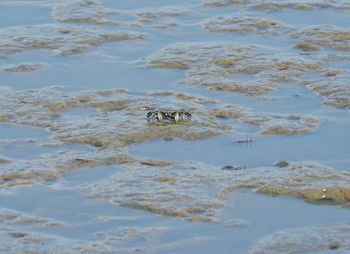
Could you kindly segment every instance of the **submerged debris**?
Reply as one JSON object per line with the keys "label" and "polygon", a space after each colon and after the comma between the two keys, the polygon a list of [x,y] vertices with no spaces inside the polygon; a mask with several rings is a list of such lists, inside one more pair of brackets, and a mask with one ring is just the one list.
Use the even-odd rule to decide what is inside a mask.
{"label": "submerged debris", "polygon": [[246,166],[245,165],[237,166],[235,166],[227,165],[223,167],[220,169],[225,170],[239,170],[246,169]]}
{"label": "submerged debris", "polygon": [[252,135],[245,135],[247,136],[243,139],[239,139],[235,140],[235,143],[244,144],[249,144],[253,142],[254,140],[252,137]]}
{"label": "submerged debris", "polygon": [[285,161],[278,161],[278,162],[274,164],[274,166],[280,168],[284,168],[289,166],[289,162]]}

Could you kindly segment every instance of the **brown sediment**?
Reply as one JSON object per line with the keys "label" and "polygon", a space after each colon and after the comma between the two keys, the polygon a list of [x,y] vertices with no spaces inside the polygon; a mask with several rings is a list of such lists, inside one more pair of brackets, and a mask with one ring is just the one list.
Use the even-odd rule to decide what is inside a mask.
{"label": "brown sediment", "polygon": [[305,82],[306,85],[308,89],[321,96],[324,98],[326,104],[333,107],[340,108],[345,108],[350,106],[350,88],[346,86],[334,84],[330,81],[313,81],[311,82]]}
{"label": "brown sediment", "polygon": [[[192,164],[184,165],[177,165],[155,169],[149,166],[135,164],[131,169],[124,170],[108,179],[104,189],[98,183],[92,192],[91,197],[103,199],[108,195],[110,200],[115,203],[125,206],[174,217],[181,217],[193,221],[215,221],[215,216],[213,216],[218,207],[221,207],[219,200],[215,201],[205,200],[209,191],[204,191],[203,187],[207,184],[205,175],[193,179],[191,184],[186,172],[193,173],[193,169],[189,169],[197,166]],[[198,191],[202,192],[201,199],[194,197]],[[111,187],[114,189],[107,194],[107,190]],[[149,183],[152,188],[144,189]],[[122,186],[129,186],[126,191]],[[181,170],[171,170],[178,167]],[[199,187],[194,193],[195,186]],[[168,188],[171,183],[172,189]],[[119,191],[118,186],[122,187]]]}
{"label": "brown sediment", "polygon": [[90,186],[92,192],[91,197],[111,201],[116,204],[120,204],[137,209],[146,210],[150,212],[179,217],[192,221],[204,221],[219,222],[219,214],[224,205],[226,200],[235,190],[248,188],[269,195],[288,195],[297,197],[311,203],[342,205],[348,204],[350,200],[350,189],[348,185],[350,174],[345,171],[339,171],[316,164],[311,163],[286,165],[282,168],[262,168],[238,170],[222,170],[205,165],[192,163],[178,163],[168,166],[156,168],[140,164],[133,164],[127,169],[122,169],[108,179],[103,180]]}
{"label": "brown sediment", "polygon": [[[225,124],[221,123],[219,118],[231,118],[242,122],[261,126],[263,134],[284,135],[307,133],[314,131],[318,125],[318,119],[300,115],[283,115],[255,112],[247,108],[231,105],[222,106],[217,102],[205,98],[183,93],[158,91],[147,94],[134,95],[118,89],[113,90],[80,92],[68,95],[60,88],[50,87],[52,88],[16,91],[8,90],[0,94],[1,107],[3,112],[16,112],[11,117],[7,119],[9,123],[40,127],[44,126],[50,130],[51,140],[56,146],[62,144],[86,144],[96,148],[79,151],[69,151],[33,160],[14,161],[9,164],[1,164],[4,169],[1,173],[1,186],[5,187],[57,180],[66,172],[77,168],[113,165],[121,165],[126,168],[132,168],[136,165],[143,167],[151,167],[160,170],[165,167],[182,168],[186,166],[177,163],[134,158],[127,153],[128,145],[159,139],[166,139],[199,140],[218,135],[231,133],[233,129],[229,122]],[[148,122],[145,110],[150,108],[161,108],[179,109],[189,111],[193,116],[191,120],[177,123],[153,122]],[[86,108],[94,107],[100,109],[93,115],[78,117],[73,120],[64,117],[65,111],[71,108]],[[284,132],[266,132],[276,125],[284,127]],[[64,116],[57,121],[52,121],[52,115],[58,112]],[[170,175],[158,175],[158,177],[175,177]],[[202,205],[197,206],[202,209]]]}
{"label": "brown sediment", "polygon": [[301,49],[305,51],[318,51],[322,49],[318,46],[312,43],[306,42],[301,42],[296,44],[295,43],[294,48]]}
{"label": "brown sediment", "polygon": [[253,112],[246,108],[235,106],[227,105],[220,109],[215,109],[211,111],[212,115],[218,118],[228,118],[238,120],[249,124],[261,126],[262,130],[261,134],[268,135],[282,135],[287,136],[296,135],[300,135],[312,132],[319,127],[319,119],[313,117],[301,115],[278,115],[263,113]]}
{"label": "brown sediment", "polygon": [[10,121],[11,117],[9,114],[3,114],[5,115],[0,115],[0,122],[6,122]]}
{"label": "brown sediment", "polygon": [[0,158],[0,164],[6,164],[11,163],[11,161],[7,159]]}
{"label": "brown sediment", "polygon": [[13,182],[20,181],[18,182],[28,183],[27,179],[28,180],[33,180],[38,179],[46,181],[55,180],[59,177],[59,176],[58,172],[50,171],[45,171],[41,170],[39,171],[31,171],[17,172],[5,171],[0,173],[0,183]]}
{"label": "brown sediment", "polygon": [[304,62],[300,59],[291,59],[287,60],[283,60],[278,62],[275,66],[275,68],[279,71],[283,71],[290,70],[295,72],[296,73],[300,73],[304,71],[305,69],[309,71],[315,70],[319,69],[321,65],[317,62],[315,63],[309,62],[311,63],[306,63]]}
{"label": "brown sediment", "polygon": [[341,71],[336,69],[331,69],[329,70],[324,70],[326,71],[322,72],[322,76],[323,75],[327,77],[332,77],[337,76],[340,72],[341,74]]}
{"label": "brown sediment", "polygon": [[210,112],[210,114],[214,116],[214,117],[228,119],[238,119],[244,116],[245,115],[244,113],[239,111],[241,109],[239,108],[238,108],[234,110],[225,110],[215,109]]}
{"label": "brown sediment", "polygon": [[343,224],[337,224],[312,226],[293,229],[278,232],[262,239],[248,252],[251,254],[270,254],[285,253],[289,252],[291,248],[297,250],[301,253],[323,253],[331,251],[346,253],[350,248],[350,241],[348,236],[350,233],[350,225],[347,223]]}
{"label": "brown sediment", "polygon": [[237,64],[237,60],[233,58],[229,58],[225,59],[220,59],[215,61],[214,63],[217,65],[225,66],[227,67]]}
{"label": "brown sediment", "polygon": [[[82,24],[108,25],[126,27],[137,27],[150,26],[163,29],[168,29],[177,26],[176,18],[190,15],[190,11],[181,9],[175,7],[169,6],[157,8],[147,8],[141,9],[121,10],[104,8],[99,0],[74,0],[70,1],[66,0],[54,5],[52,13],[53,18],[57,21],[67,23]],[[121,15],[136,19],[131,21],[121,21],[117,19]]]}
{"label": "brown sediment", "polygon": [[131,13],[133,15],[141,22],[145,22],[147,23],[160,18],[167,18],[182,17],[190,15],[189,11],[170,6],[166,6],[168,7],[153,8],[149,8],[141,9],[136,10]]}
{"label": "brown sediment", "polygon": [[204,85],[211,90],[213,90],[227,92],[236,92],[244,94],[250,96],[256,96],[271,92],[275,90],[274,86],[255,85],[240,83],[210,83]]}
{"label": "brown sediment", "polygon": [[67,144],[88,144],[95,147],[104,147],[108,146],[109,143],[107,141],[103,141],[95,137],[91,136],[84,136],[86,137],[81,137],[77,138],[71,137],[72,138],[63,139],[63,142]]}
{"label": "brown sediment", "polygon": [[0,226],[1,232],[0,234],[1,240],[0,252],[5,253],[50,253],[54,254],[71,253],[71,252],[78,253],[90,253],[103,254],[110,253],[106,245],[101,241],[87,242],[89,241],[82,241],[69,238],[64,238],[53,234],[41,233],[34,229],[28,229],[24,232],[20,232],[12,227]]}
{"label": "brown sediment", "polygon": [[[63,223],[57,221],[36,216],[27,215],[23,213],[8,209],[0,209],[0,216],[1,224],[12,225],[28,225],[45,228],[54,228],[63,226]],[[20,234],[16,235],[12,235],[15,237],[23,237],[25,236],[20,236]]]}
{"label": "brown sediment", "polygon": [[204,98],[196,96],[192,96],[184,93],[177,93],[176,96],[177,99],[185,101],[191,101],[195,102],[199,104],[208,105],[212,105],[217,104],[217,101],[212,99]]}
{"label": "brown sediment", "polygon": [[43,49],[51,51],[52,54],[68,56],[81,53],[93,46],[99,45],[106,42],[127,40],[142,39],[143,35],[138,33],[111,31],[112,32],[107,32],[100,30],[93,30],[89,28],[79,28],[75,26],[50,24],[45,25],[27,26],[8,27],[0,29],[0,44],[3,44],[1,55],[5,56],[31,49]]}
{"label": "brown sediment", "polygon": [[[343,84],[334,84],[333,80],[309,81],[302,81],[302,75],[312,72],[317,73],[331,77],[340,73],[336,70],[332,70],[326,71],[322,68],[326,60],[322,57],[295,57],[287,59],[279,59],[271,52],[265,48],[260,48],[252,45],[240,46],[233,43],[214,42],[212,43],[179,43],[171,44],[152,55],[146,59],[146,64],[151,67],[158,68],[167,68],[174,65],[185,67],[186,76],[184,80],[185,84],[192,86],[201,87],[221,92],[236,92],[251,96],[256,96],[263,98],[264,95],[276,90],[278,86],[286,82],[291,82],[299,84],[304,84],[311,91],[325,98],[326,104],[335,107],[349,107],[349,88]],[[249,75],[249,81],[243,81],[235,80],[235,76],[240,74]],[[269,129],[266,133],[272,132],[281,133],[285,131],[276,126],[273,130]],[[300,130],[294,130],[289,134],[298,133]]]}
{"label": "brown sediment", "polygon": [[314,50],[318,51],[322,48],[330,48],[349,51],[350,47],[349,43],[350,39],[350,31],[346,29],[342,29],[331,26],[315,26],[304,29],[299,29],[293,26],[285,24],[277,20],[274,20],[257,16],[242,16],[233,15],[229,16],[220,16],[201,21],[202,28],[212,32],[235,33],[245,33],[263,35],[269,34],[270,35],[275,35],[286,36],[292,39],[297,39],[300,41],[293,47],[307,51]]}
{"label": "brown sediment", "polygon": [[[282,187],[277,188],[273,187],[264,187],[258,190],[261,193],[275,196],[288,195],[299,197],[303,199],[307,202],[315,204],[331,204],[335,205],[347,203],[350,199],[350,188],[342,187],[332,187],[320,189],[321,188],[298,190],[292,190],[288,188]],[[302,181],[299,177],[292,180],[300,183]]]}
{"label": "brown sediment", "polygon": [[349,203],[350,197],[350,189],[347,183],[349,179],[349,175],[348,172],[342,171],[338,171],[315,164],[292,164],[282,169],[278,168],[272,169],[268,169],[268,168],[255,170],[254,175],[249,176],[249,170],[241,171],[240,172],[241,179],[237,180],[235,184],[225,188],[221,191],[221,195],[225,196],[232,191],[238,188],[252,188],[261,193],[272,195],[289,195],[301,198],[310,203],[323,203],[336,205]]}
{"label": "brown sediment", "polygon": [[48,105],[48,109],[54,112],[61,111],[74,108],[78,106],[77,102],[71,101],[64,101],[66,102],[61,102],[55,103]]}
{"label": "brown sediment", "polygon": [[103,111],[109,112],[118,111],[128,108],[128,105],[133,102],[133,100],[127,99],[126,100],[110,101],[97,102],[88,104],[88,106],[89,106],[100,109]]}
{"label": "brown sediment", "polygon": [[350,7],[349,3],[339,2],[326,2],[321,0],[312,2],[308,1],[300,2],[287,1],[283,2],[279,1],[265,1],[263,2],[255,0],[203,0],[203,3],[208,6],[217,7],[233,5],[240,5],[240,7],[257,9],[265,11],[279,11],[287,9],[303,10],[306,11],[316,9],[349,9]]}
{"label": "brown sediment", "polygon": [[3,71],[10,72],[31,72],[36,70],[44,66],[42,65],[44,64],[32,63],[20,63],[22,64],[10,65],[6,66],[2,68]]}
{"label": "brown sediment", "polygon": [[284,168],[289,166],[289,162],[285,161],[278,161],[278,162],[274,164],[274,166],[280,168]]}
{"label": "brown sediment", "polygon": [[8,234],[11,235],[11,236],[16,238],[20,238],[24,237],[28,235],[27,233],[19,232],[12,232]]}
{"label": "brown sediment", "polygon": [[53,18],[57,21],[62,22],[73,23],[94,24],[116,25],[120,23],[113,21],[106,18],[111,15],[117,14],[117,11],[115,10],[105,8],[102,6],[100,1],[96,0],[66,0],[58,3],[54,5],[52,13]]}
{"label": "brown sediment", "polygon": [[319,6],[315,4],[305,3],[281,3],[276,2],[272,3],[255,3],[250,7],[267,11],[275,11],[284,9],[288,9],[307,10],[311,10],[315,8],[318,8]]}
{"label": "brown sediment", "polygon": [[143,165],[157,167],[162,167],[171,166],[175,164],[174,162],[163,161],[147,159],[148,160],[142,160],[139,162]]}
{"label": "brown sediment", "polygon": [[203,21],[201,25],[203,29],[206,29],[212,32],[222,32],[249,33],[260,34],[273,33],[288,34],[296,31],[294,28],[276,20],[254,16],[220,16],[212,18]]}
{"label": "brown sediment", "polygon": [[350,30],[341,29],[336,27],[328,26],[317,26],[309,28],[296,32],[290,36],[295,37],[302,41],[307,41],[310,43],[319,47],[325,47],[347,51],[350,50],[349,40],[350,40]]}
{"label": "brown sediment", "polygon": [[163,183],[172,183],[176,181],[176,179],[175,178],[165,177],[160,177],[158,178],[157,179],[157,180]]}
{"label": "brown sediment", "polygon": [[186,9],[181,9],[175,6],[163,6],[155,8],[144,8],[140,9],[130,10],[127,14],[136,18],[137,22],[141,26],[147,26],[160,29],[171,29],[178,26],[181,21],[181,18],[188,16],[192,14],[192,12]]}
{"label": "brown sediment", "polygon": [[[289,126],[275,125],[271,125],[273,126],[268,126],[264,129],[262,133],[266,135],[280,135],[285,136],[300,135],[305,134],[309,132],[309,129],[307,128],[299,128],[299,126]],[[313,128],[313,126],[310,127]]]}
{"label": "brown sediment", "polygon": [[[324,59],[315,57],[315,58],[296,57],[284,59],[276,58],[275,53],[266,48],[252,45],[238,45],[234,43],[220,42],[210,42],[206,43],[179,43],[171,44],[150,56],[146,59],[146,63],[149,67],[158,68],[167,68],[180,67],[185,69],[186,75],[184,81],[187,85],[206,88],[212,90],[223,92],[236,92],[251,96],[261,96],[276,90],[278,84],[288,82],[299,82],[298,78],[311,71],[316,71],[324,65]],[[246,82],[239,80],[239,75],[250,75]]]}

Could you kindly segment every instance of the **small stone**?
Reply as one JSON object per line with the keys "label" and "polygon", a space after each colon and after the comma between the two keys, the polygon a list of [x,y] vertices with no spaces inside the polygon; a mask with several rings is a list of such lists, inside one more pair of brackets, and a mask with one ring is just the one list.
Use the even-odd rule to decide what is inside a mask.
{"label": "small stone", "polygon": [[332,77],[337,75],[341,72],[338,70],[328,70],[324,72],[321,74],[328,77]]}
{"label": "small stone", "polygon": [[13,232],[8,234],[11,235],[13,237],[18,238],[22,238],[28,235],[27,233],[17,232]]}
{"label": "small stone", "polygon": [[158,180],[163,183],[172,183],[176,182],[176,179],[175,178],[167,177],[159,177]]}
{"label": "small stone", "polygon": [[278,162],[274,165],[275,167],[284,168],[289,166],[289,163],[286,161],[280,161]]}
{"label": "small stone", "polygon": [[11,161],[6,159],[0,158],[0,164],[6,164],[11,163]]}
{"label": "small stone", "polygon": [[321,50],[320,47],[314,44],[305,42],[300,42],[302,43],[299,43],[295,45],[294,44],[294,48],[303,50],[304,51],[317,51]]}
{"label": "small stone", "polygon": [[168,142],[173,141],[173,137],[165,137],[164,140]]}
{"label": "small stone", "polygon": [[329,249],[332,250],[336,250],[340,248],[340,243],[338,242],[333,242],[327,245],[328,250]]}
{"label": "small stone", "polygon": [[235,167],[234,167],[230,165],[227,165],[221,168],[223,170],[235,170]]}
{"label": "small stone", "polygon": [[225,170],[237,170],[246,169],[246,166],[244,165],[236,167],[229,165],[227,165],[223,167],[220,169]]}

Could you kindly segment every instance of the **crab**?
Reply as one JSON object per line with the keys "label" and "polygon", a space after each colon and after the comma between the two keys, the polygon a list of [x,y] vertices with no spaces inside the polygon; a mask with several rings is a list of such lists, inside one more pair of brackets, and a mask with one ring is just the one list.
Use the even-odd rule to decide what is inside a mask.
{"label": "crab", "polygon": [[162,110],[164,111],[151,111],[147,113],[147,119],[149,120],[153,120],[162,121],[164,120],[178,122],[184,120],[188,120],[192,117],[190,113],[185,111],[168,111]]}

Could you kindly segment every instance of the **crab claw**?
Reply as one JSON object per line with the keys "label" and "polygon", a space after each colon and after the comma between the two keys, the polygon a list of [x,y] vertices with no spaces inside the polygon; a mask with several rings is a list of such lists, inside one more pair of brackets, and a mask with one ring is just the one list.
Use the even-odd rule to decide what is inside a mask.
{"label": "crab claw", "polygon": [[162,121],[165,115],[166,114],[162,111],[158,111],[157,114],[157,119],[158,121]]}
{"label": "crab claw", "polygon": [[147,118],[150,119],[152,117],[154,117],[155,113],[154,111],[151,111],[147,113]]}

